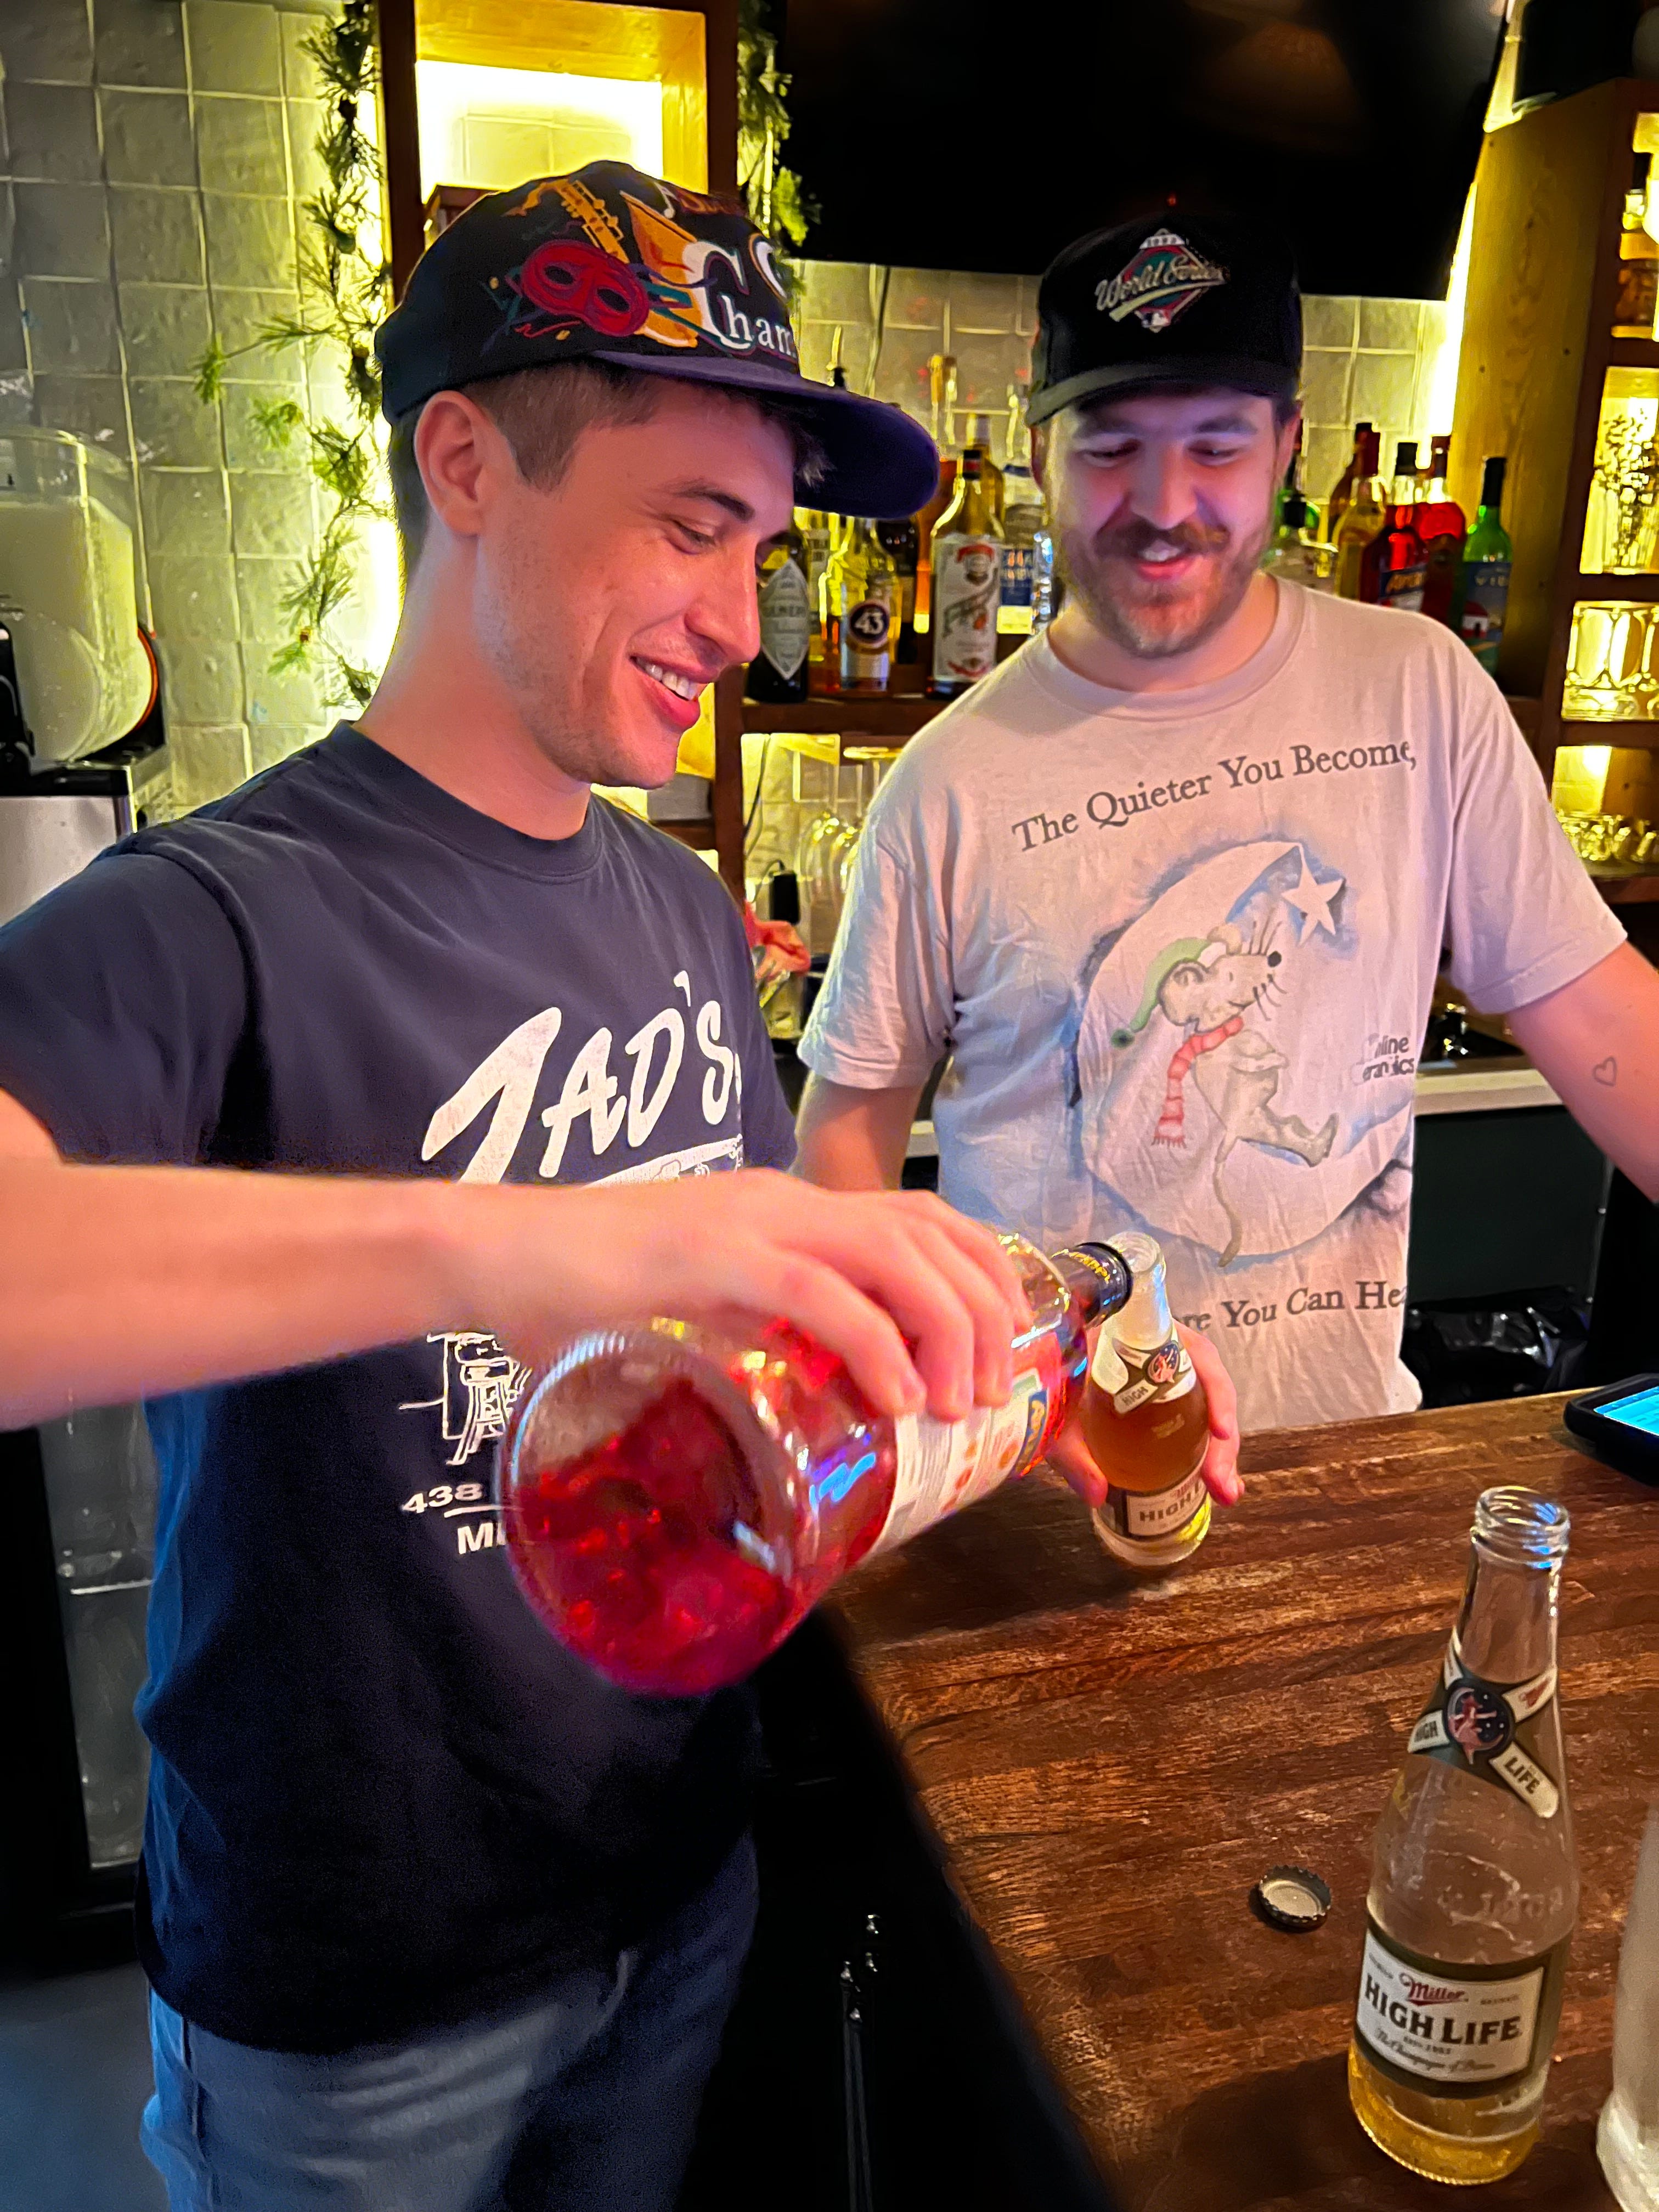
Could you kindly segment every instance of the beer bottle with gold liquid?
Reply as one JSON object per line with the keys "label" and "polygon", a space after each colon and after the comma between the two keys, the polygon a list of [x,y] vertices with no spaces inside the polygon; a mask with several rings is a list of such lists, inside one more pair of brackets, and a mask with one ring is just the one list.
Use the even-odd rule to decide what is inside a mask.
{"label": "beer bottle with gold liquid", "polygon": [[1212,1507],[1201,1471],[1210,1437],[1207,1401],[1170,1311],[1164,1255],[1153,1237],[1133,1231],[1113,1239],[1113,1246],[1131,1270],[1133,1288],[1127,1303],[1103,1323],[1095,1346],[1080,1416],[1085,1442],[1109,1485],[1107,1501],[1094,1515],[1095,1529],[1106,1549],[1133,1567],[1154,1571],[1177,1563],[1195,1551],[1209,1530]]}
{"label": "beer bottle with gold liquid", "polygon": [[1351,2102],[1367,2134],[1398,2164],[1443,2184],[1496,2180],[1520,2165],[1536,2138],[1560,2012],[1567,1949],[1577,1912],[1578,1885],[1557,1693],[1556,1639],[1559,1583],[1568,1546],[1569,1516],[1557,1503],[1528,1488],[1500,1487],[1484,1492],[1477,1503],[1469,1574],[1461,1611],[1430,1698],[1407,1738],[1407,1757],[1376,1832],[1358,2006],[1348,2064]]}

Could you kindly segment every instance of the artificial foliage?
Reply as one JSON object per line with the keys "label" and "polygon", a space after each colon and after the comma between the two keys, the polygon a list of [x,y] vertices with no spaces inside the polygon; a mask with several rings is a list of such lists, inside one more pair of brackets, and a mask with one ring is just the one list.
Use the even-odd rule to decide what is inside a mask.
{"label": "artificial foliage", "polygon": [[799,248],[818,210],[805,198],[799,176],[782,161],[780,151],[792,128],[786,101],[792,78],[776,68],[777,39],[769,27],[766,0],[738,0],[738,179],[750,219],[781,245]]}
{"label": "artificial foliage", "polygon": [[[380,429],[380,381],[373,336],[390,303],[391,265],[380,253],[378,201],[385,188],[378,154],[362,122],[375,96],[377,58],[375,0],[344,0],[339,14],[301,42],[319,75],[328,101],[327,118],[315,142],[324,183],[303,204],[298,263],[298,313],[269,321],[238,353],[328,348],[339,360],[348,413],[343,425],[291,399],[262,403],[254,411],[259,432],[273,452],[304,440],[311,470],[332,504],[282,605],[292,631],[272,656],[272,673],[308,670],[320,678],[327,703],[362,706],[372,694],[377,674],[344,653],[331,632],[331,622],[352,595],[361,524],[386,515]],[[197,391],[204,403],[220,397],[230,357],[216,337],[198,365]],[[364,234],[377,241],[375,251],[365,249]]]}

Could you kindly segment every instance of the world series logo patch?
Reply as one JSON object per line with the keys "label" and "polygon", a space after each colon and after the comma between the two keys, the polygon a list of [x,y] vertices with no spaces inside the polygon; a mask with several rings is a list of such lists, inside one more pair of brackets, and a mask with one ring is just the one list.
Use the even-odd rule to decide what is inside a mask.
{"label": "world series logo patch", "polygon": [[1132,314],[1151,332],[1162,332],[1204,292],[1227,282],[1229,271],[1206,258],[1172,229],[1161,228],[1150,234],[1116,276],[1102,281],[1096,288],[1096,307],[1117,322]]}

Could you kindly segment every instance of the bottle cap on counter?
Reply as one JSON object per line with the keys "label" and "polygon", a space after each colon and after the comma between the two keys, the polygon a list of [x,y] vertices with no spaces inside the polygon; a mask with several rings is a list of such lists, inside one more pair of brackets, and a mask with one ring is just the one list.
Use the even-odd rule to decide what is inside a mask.
{"label": "bottle cap on counter", "polygon": [[1319,1926],[1330,1909],[1333,1896],[1328,1885],[1317,1874],[1297,1866],[1279,1865],[1268,1869],[1249,1893],[1252,1909],[1270,1925],[1291,1932],[1303,1932]]}

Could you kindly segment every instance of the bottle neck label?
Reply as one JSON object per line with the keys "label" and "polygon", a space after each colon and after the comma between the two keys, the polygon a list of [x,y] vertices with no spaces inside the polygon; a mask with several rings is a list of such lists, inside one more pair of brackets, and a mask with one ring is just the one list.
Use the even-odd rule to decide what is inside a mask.
{"label": "bottle neck label", "polygon": [[1459,1768],[1520,1798],[1540,1819],[1552,1819],[1559,1808],[1560,1794],[1556,1781],[1517,1738],[1517,1731],[1545,1713],[1556,1694],[1557,1670],[1553,1665],[1524,1681],[1505,1686],[1485,1680],[1465,1667],[1455,1634],[1447,1650],[1439,1685],[1408,1737],[1407,1754],[1431,1757]]}
{"label": "bottle neck label", "polygon": [[1110,1399],[1117,1413],[1123,1416],[1152,1401],[1177,1399],[1194,1389],[1196,1380],[1191,1360],[1178,1336],[1172,1332],[1162,1343],[1150,1348],[1115,1339],[1109,1328],[1102,1330],[1091,1364],[1091,1378]]}
{"label": "bottle neck label", "polygon": [[1356,2038],[1364,2055],[1388,2079],[1401,2086],[1440,2097],[1491,2096],[1507,2082],[1529,2075],[1541,2058],[1540,2033],[1553,2033],[1556,1987],[1565,1970],[1567,1937],[1536,1958],[1490,1967],[1438,1962],[1398,1945],[1369,1916],[1356,2017]]}

